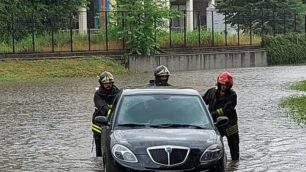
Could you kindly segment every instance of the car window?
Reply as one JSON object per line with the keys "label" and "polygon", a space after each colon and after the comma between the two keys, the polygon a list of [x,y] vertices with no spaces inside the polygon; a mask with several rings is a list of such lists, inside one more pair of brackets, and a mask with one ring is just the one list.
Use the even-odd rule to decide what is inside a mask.
{"label": "car window", "polygon": [[109,115],[108,113],[108,120],[111,121],[112,121],[112,119],[114,115],[112,114],[114,114],[114,110],[115,110],[118,104],[118,102],[122,92],[120,91],[116,96],[112,105],[111,111]]}
{"label": "car window", "polygon": [[151,125],[170,124],[195,125],[199,126],[212,127],[206,110],[199,96],[177,95],[130,95],[128,96],[124,96],[121,102],[117,115],[116,123],[117,125],[128,124],[140,124]]}

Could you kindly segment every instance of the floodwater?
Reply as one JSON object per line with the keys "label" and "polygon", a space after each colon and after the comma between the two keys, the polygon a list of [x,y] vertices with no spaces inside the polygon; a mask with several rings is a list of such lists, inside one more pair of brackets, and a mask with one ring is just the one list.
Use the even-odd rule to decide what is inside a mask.
{"label": "floodwater", "polygon": [[[0,171],[102,171],[101,158],[96,158],[92,147],[91,118],[93,111],[93,95],[98,84],[95,78],[74,78],[76,79],[54,80],[47,82],[38,82],[12,84],[4,83],[0,84]],[[239,120],[241,160],[237,162],[231,162],[229,155],[228,148],[226,147],[228,155],[228,171],[243,172],[250,171],[255,172],[268,171],[272,172],[281,171],[306,171],[306,131],[305,126],[290,118],[286,109],[279,108],[278,104],[282,99],[292,95],[300,95],[304,93],[287,89],[288,85],[297,81],[306,80],[306,66],[281,66],[279,67],[253,68],[227,69],[235,76],[234,88],[238,95],[238,102],[237,109]],[[193,87],[202,93],[208,88],[213,86],[217,75],[220,70],[206,70],[204,71],[176,72],[171,75],[169,82],[173,85]],[[152,74],[134,74],[130,76],[115,76],[115,83],[120,87],[128,85],[142,85],[152,78]]]}

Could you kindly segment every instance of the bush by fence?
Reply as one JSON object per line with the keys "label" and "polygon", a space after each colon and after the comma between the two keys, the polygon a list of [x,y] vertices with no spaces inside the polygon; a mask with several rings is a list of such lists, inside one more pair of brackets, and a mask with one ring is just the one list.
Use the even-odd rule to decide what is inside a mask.
{"label": "bush by fence", "polygon": [[274,36],[276,37],[265,35],[263,38],[262,42],[262,46],[267,50],[268,56],[268,63],[269,65],[290,64],[294,64],[305,63],[306,61],[306,36],[305,34],[293,33],[289,33],[291,34],[280,35]]}

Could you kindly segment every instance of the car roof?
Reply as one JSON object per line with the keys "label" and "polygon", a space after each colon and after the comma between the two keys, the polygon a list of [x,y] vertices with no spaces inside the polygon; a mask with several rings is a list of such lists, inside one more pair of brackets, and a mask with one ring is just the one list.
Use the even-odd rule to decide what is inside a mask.
{"label": "car roof", "polygon": [[138,88],[140,87],[128,88],[123,88],[122,91],[122,95],[134,95],[151,94],[166,94],[164,95],[171,94],[188,95],[199,95],[199,92],[196,90],[192,88],[177,87],[169,86],[163,87],[159,86],[157,87],[151,86],[153,87],[146,87]]}

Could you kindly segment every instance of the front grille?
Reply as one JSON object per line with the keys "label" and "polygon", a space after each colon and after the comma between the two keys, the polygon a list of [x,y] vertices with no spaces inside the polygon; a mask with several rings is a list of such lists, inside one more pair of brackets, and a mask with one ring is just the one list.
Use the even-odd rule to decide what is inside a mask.
{"label": "front grille", "polygon": [[154,161],[161,164],[168,164],[168,156],[166,151],[164,150],[166,149],[153,149],[149,150],[151,156]]}
{"label": "front grille", "polygon": [[186,149],[173,149],[170,155],[170,164],[177,164],[184,161],[184,159],[185,159],[188,152],[188,150]]}
{"label": "front grille", "polygon": [[147,148],[147,151],[151,159],[154,163],[163,165],[168,166],[173,166],[183,164],[186,160],[189,154],[190,150],[190,149],[186,147],[176,146],[167,145],[163,146],[159,146]]}

